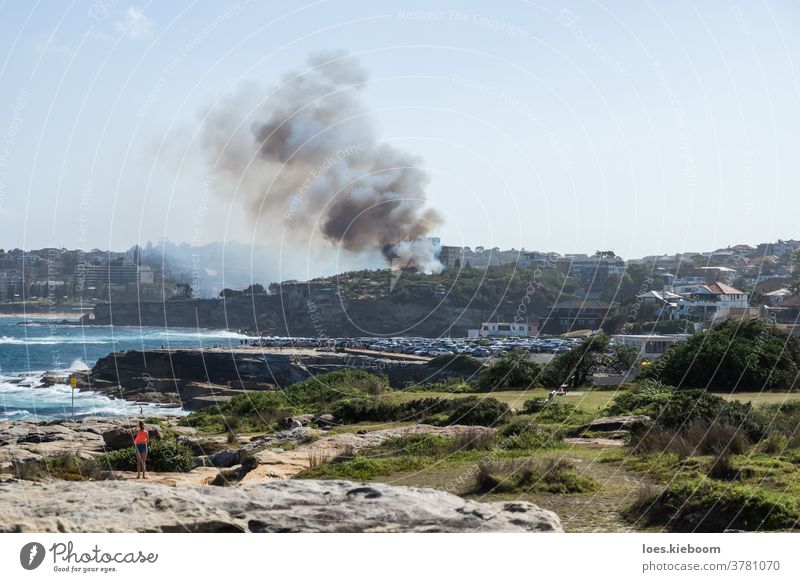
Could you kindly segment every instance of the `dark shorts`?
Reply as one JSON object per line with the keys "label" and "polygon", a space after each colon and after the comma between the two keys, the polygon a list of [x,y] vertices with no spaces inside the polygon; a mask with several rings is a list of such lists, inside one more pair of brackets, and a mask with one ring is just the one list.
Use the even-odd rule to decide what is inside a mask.
{"label": "dark shorts", "polygon": [[146,444],[136,444],[136,449],[139,454],[144,454],[148,453],[148,445]]}

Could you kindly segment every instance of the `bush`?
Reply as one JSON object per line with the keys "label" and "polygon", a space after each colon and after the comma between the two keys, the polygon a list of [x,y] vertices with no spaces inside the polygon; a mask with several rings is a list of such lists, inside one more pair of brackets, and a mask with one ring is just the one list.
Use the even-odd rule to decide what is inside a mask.
{"label": "bush", "polygon": [[411,391],[450,393],[456,394],[463,393],[474,393],[480,391],[480,385],[475,381],[466,381],[460,378],[450,378],[444,380],[428,383],[423,383],[409,382],[404,389]]}
{"label": "bush", "polygon": [[446,424],[459,424],[488,426],[490,427],[505,422],[510,414],[510,410],[508,405],[493,398],[484,398],[471,397],[467,398],[450,400],[454,403]]}
{"label": "bush", "polygon": [[489,450],[493,448],[495,443],[495,435],[493,430],[487,430],[471,428],[466,431],[458,434],[454,437],[452,445],[454,452],[464,452],[474,450]]}
{"label": "bush", "polygon": [[702,390],[681,390],[675,392],[655,419],[658,424],[665,427],[680,427],[695,421],[735,427],[753,441],[758,441],[763,437],[766,431],[763,417],[755,411],[750,403],[743,403],[736,401],[728,401],[718,396]]}
{"label": "bush", "polygon": [[751,444],[743,432],[738,428],[717,422],[710,422],[695,421],[684,427],[664,427],[656,425],[640,424],[631,427],[629,445],[635,454],[674,453],[680,458],[685,458],[692,455],[744,454]]}
{"label": "bush", "polygon": [[653,380],[646,380],[638,383],[634,388],[624,391],[615,397],[612,402],[603,413],[609,415],[643,414],[653,416],[657,416],[666,405],[675,392],[675,388]]}
{"label": "bush", "polygon": [[473,357],[463,354],[458,354],[454,355],[443,355],[432,358],[427,364],[428,367],[431,367],[470,376],[477,373],[483,368],[483,364]]}
{"label": "bush", "polygon": [[483,460],[478,463],[475,485],[476,492],[485,493],[543,492],[566,494],[591,492],[597,488],[597,481],[574,472],[574,465],[571,461],[561,458],[549,458],[537,463],[529,459],[521,460],[511,459],[503,461],[497,460]]}
{"label": "bush", "polygon": [[568,420],[581,420],[585,415],[583,412],[578,410],[574,405],[553,400],[529,400],[524,402],[523,407],[523,413],[528,414],[535,414],[537,421],[541,422],[562,423]]}
{"label": "bush", "polygon": [[467,397],[469,398],[431,398],[417,399],[401,403],[396,403],[364,398],[340,401],[332,409],[332,413],[338,422],[344,423],[371,422],[419,421],[435,422],[437,415],[447,414],[442,424],[461,424],[490,426],[503,420],[509,412],[508,406],[492,398]]}
{"label": "bush", "polygon": [[751,531],[774,530],[795,528],[800,517],[800,507],[797,501],[788,495],[770,492],[748,485],[721,483],[706,479],[675,483],[650,499],[638,500],[627,513],[628,518],[637,519],[643,518],[651,524],[659,524],[673,531],[721,532],[727,529],[741,529]]}
{"label": "bush", "polygon": [[668,352],[642,373],[641,377],[659,379],[674,386],[720,390],[790,390],[796,387],[797,380],[800,375],[800,342],[795,338],[788,338],[773,327],[760,321],[729,320],[670,348]]}
{"label": "bush", "polygon": [[514,449],[535,450],[560,446],[562,436],[559,432],[546,430],[536,423],[531,421],[519,420],[515,420],[500,429],[497,444],[500,449]]}
{"label": "bush", "polygon": [[482,388],[488,390],[497,390],[511,388],[527,389],[541,385],[542,366],[533,361],[530,352],[516,349],[498,360],[492,365],[481,372],[479,381]]}
{"label": "bush", "polygon": [[604,414],[645,414],[651,417],[658,426],[670,429],[687,427],[694,422],[699,422],[709,427],[713,425],[735,427],[742,432],[752,441],[758,441],[765,435],[767,423],[764,415],[754,409],[750,403],[743,403],[736,401],[727,401],[721,397],[703,390],[676,390],[668,386],[652,381],[648,381],[615,397],[611,405],[605,409]]}
{"label": "bush", "polygon": [[731,456],[728,452],[723,452],[714,458],[708,472],[708,476],[715,479],[724,480],[731,480],[735,479],[738,473],[733,464]]}
{"label": "bush", "polygon": [[[155,442],[150,446],[146,463],[148,471],[161,472],[187,472],[195,468],[194,457],[190,448],[173,440],[161,440]],[[98,465],[120,471],[136,471],[136,455],[134,447],[108,452],[97,460]]]}
{"label": "bush", "polygon": [[229,402],[221,406],[214,406],[193,413],[181,420],[180,425],[198,427],[210,431],[221,432],[235,422],[244,429],[276,428],[284,418],[295,414],[325,412],[342,400],[375,395],[388,390],[387,378],[373,375],[363,370],[346,369],[312,377],[279,390],[252,391],[247,394],[235,397]]}

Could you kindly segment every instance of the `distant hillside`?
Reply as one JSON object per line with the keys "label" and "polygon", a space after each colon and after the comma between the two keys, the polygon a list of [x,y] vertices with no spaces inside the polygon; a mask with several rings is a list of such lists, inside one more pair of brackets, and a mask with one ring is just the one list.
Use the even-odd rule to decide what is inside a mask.
{"label": "distant hillside", "polygon": [[[172,300],[165,303],[103,303],[95,307],[93,324],[176,326],[239,329],[271,335],[326,337],[372,335],[436,336],[448,334],[462,336],[485,321],[535,321],[547,315],[555,301],[584,297],[586,292],[577,281],[554,269],[516,268],[513,264],[482,269],[447,269],[436,275],[385,270],[357,271],[304,282],[291,281],[270,285],[268,291],[252,293],[227,292],[225,298]],[[630,301],[641,284],[626,274],[621,286],[616,279],[604,281],[604,288],[591,290],[606,300]],[[637,266],[636,279],[647,274]]]}

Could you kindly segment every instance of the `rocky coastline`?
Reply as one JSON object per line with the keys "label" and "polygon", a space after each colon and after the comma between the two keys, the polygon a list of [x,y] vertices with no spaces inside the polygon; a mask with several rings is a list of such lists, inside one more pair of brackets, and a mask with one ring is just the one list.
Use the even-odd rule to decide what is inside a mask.
{"label": "rocky coastline", "polygon": [[[79,389],[92,391],[114,398],[123,398],[130,401],[180,407],[189,412],[228,402],[231,398],[256,390],[274,390],[324,373],[346,369],[355,369],[387,376],[391,387],[400,388],[410,382],[433,381],[451,377],[458,373],[429,366],[425,360],[397,355],[376,355],[345,351],[305,348],[269,348],[243,346],[232,348],[128,351],[113,353],[100,359],[89,371],[73,373]],[[52,375],[43,379],[48,383],[69,381],[63,377]]]}
{"label": "rocky coastline", "polygon": [[[196,452],[195,468],[185,473],[151,473],[149,482],[136,481],[131,473],[117,470],[98,479],[71,481],[54,479],[26,480],[21,468],[33,460],[63,456],[94,459],[109,451],[128,447],[136,418],[113,419],[96,417],[72,422],[37,422],[21,421],[0,423],[0,532],[472,532],[562,532],[558,515],[527,502],[480,503],[438,490],[344,481],[293,479],[320,458],[333,458],[347,451],[361,451],[407,434],[452,436],[475,431],[477,427],[417,425],[356,433],[337,433],[305,426],[272,434],[248,436],[233,445],[222,436],[200,435],[192,428],[179,426],[176,419],[162,419],[161,424],[146,426],[155,440],[165,431]],[[233,486],[219,487],[220,475],[240,473]]]}

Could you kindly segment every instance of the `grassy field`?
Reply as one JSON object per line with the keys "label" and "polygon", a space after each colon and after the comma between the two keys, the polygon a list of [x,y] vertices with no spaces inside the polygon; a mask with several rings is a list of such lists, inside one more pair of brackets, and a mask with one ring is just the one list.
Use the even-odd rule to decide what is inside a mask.
{"label": "grassy field", "polygon": [[[620,391],[610,390],[589,390],[577,390],[562,397],[558,397],[559,402],[572,404],[584,411],[594,413],[606,407],[610,402]],[[727,400],[737,400],[745,403],[750,402],[755,406],[766,404],[787,402],[800,400],[800,392],[787,393],[783,392],[741,392],[733,395],[719,394]],[[474,394],[479,397],[493,397],[516,409],[521,409],[523,404],[526,400],[547,398],[548,391],[543,389],[520,391],[500,391]],[[402,402],[416,399],[433,397],[450,398],[466,397],[466,394],[457,394],[422,392],[393,392],[383,397],[393,401]]]}

